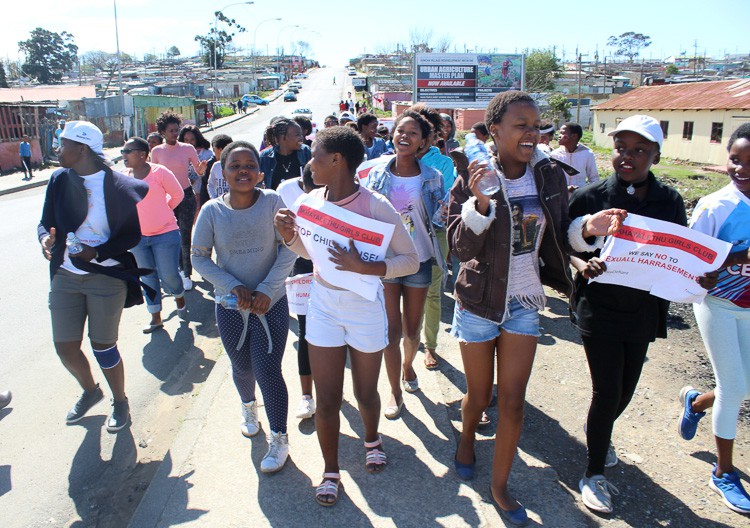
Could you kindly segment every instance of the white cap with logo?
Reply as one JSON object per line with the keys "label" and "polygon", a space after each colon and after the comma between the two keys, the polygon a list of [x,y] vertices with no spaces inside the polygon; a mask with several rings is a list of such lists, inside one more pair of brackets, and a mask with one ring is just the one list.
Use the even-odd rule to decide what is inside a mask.
{"label": "white cap with logo", "polygon": [[607,136],[615,136],[619,133],[625,131],[630,131],[640,135],[652,142],[656,142],[661,150],[664,137],[659,121],[647,115],[633,115],[623,120],[617,125],[616,129],[610,132]]}
{"label": "white cap with logo", "polygon": [[82,121],[68,121],[65,126],[59,137],[72,141],[86,145],[95,153],[99,155],[103,155],[103,135],[99,128],[90,122]]}

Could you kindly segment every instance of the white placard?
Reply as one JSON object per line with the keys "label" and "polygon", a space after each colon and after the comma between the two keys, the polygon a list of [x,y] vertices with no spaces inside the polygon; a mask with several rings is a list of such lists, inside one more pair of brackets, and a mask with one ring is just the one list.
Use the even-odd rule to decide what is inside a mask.
{"label": "white placard", "polygon": [[290,277],[285,280],[285,284],[289,309],[290,313],[297,315],[306,315],[308,302],[310,295],[311,287],[313,280],[313,273],[308,273]]}
{"label": "white placard", "polygon": [[294,205],[298,233],[312,261],[316,271],[322,279],[332,285],[354,292],[371,301],[375,299],[379,290],[382,286],[379,277],[338,270],[330,260],[329,247],[333,247],[333,241],[345,248],[349,248],[349,239],[353,239],[363,261],[382,261],[385,257],[394,229],[393,225],[359,215],[319,198],[309,195],[303,195]]}
{"label": "white placard", "polygon": [[648,291],[653,295],[672,301],[687,303],[701,303],[707,292],[695,281],[706,272],[717,270],[725,260],[731,248],[731,244],[679,225],[634,214],[628,214],[621,229],[613,236],[608,237],[599,257],[606,262],[608,271],[590,281],[621,285]]}

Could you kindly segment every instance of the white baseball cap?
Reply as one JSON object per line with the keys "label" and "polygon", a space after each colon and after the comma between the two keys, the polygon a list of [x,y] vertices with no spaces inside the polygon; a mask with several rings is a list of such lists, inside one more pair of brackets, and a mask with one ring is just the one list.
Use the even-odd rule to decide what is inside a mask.
{"label": "white baseball cap", "polygon": [[646,115],[633,115],[623,120],[617,125],[616,129],[610,132],[607,136],[615,136],[619,133],[625,131],[630,131],[640,135],[652,142],[656,142],[661,150],[663,142],[663,132],[659,122],[655,119]]}
{"label": "white baseball cap", "polygon": [[99,155],[103,155],[103,135],[99,128],[90,122],[82,121],[70,121],[66,123],[65,127],[59,137],[72,141],[86,145],[95,153]]}

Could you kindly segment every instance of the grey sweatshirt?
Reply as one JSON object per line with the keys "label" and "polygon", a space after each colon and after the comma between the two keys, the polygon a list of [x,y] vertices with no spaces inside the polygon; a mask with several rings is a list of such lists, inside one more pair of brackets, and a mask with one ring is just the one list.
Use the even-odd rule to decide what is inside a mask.
{"label": "grey sweatshirt", "polygon": [[[191,259],[194,268],[206,279],[213,284],[216,296],[230,293],[235,286],[243,285],[252,291],[262,292],[270,298],[272,307],[285,293],[284,281],[293,267],[296,255],[285,246],[282,239],[273,226],[274,214],[285,205],[276,191],[260,190],[261,194],[254,205],[245,210],[233,210],[225,202],[222,196],[205,204],[199,214],[193,233]],[[211,258],[212,248],[216,254],[216,263]]]}

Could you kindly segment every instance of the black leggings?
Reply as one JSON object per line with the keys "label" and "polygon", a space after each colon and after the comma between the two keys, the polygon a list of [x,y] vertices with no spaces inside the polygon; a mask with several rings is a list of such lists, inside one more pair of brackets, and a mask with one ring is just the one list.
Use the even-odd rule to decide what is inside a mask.
{"label": "black leggings", "polygon": [[183,190],[185,194],[182,201],[174,210],[175,215],[179,229],[181,241],[180,268],[186,277],[190,277],[192,273],[192,266],[190,258],[190,250],[193,225],[196,213],[197,205],[197,200],[193,190],[190,186]]}
{"label": "black leggings", "polygon": [[603,474],[606,455],[615,421],[629,405],[639,380],[649,343],[632,343],[599,338],[582,337],[591,375],[593,393],[587,420],[588,471],[592,474]]}
{"label": "black leggings", "polygon": [[[311,368],[309,358],[308,344],[306,340],[306,315],[298,315],[299,330],[298,351],[298,372],[300,376],[311,376]],[[293,277],[295,275],[310,273],[313,271],[312,261],[299,257],[295,262],[292,272]]]}

